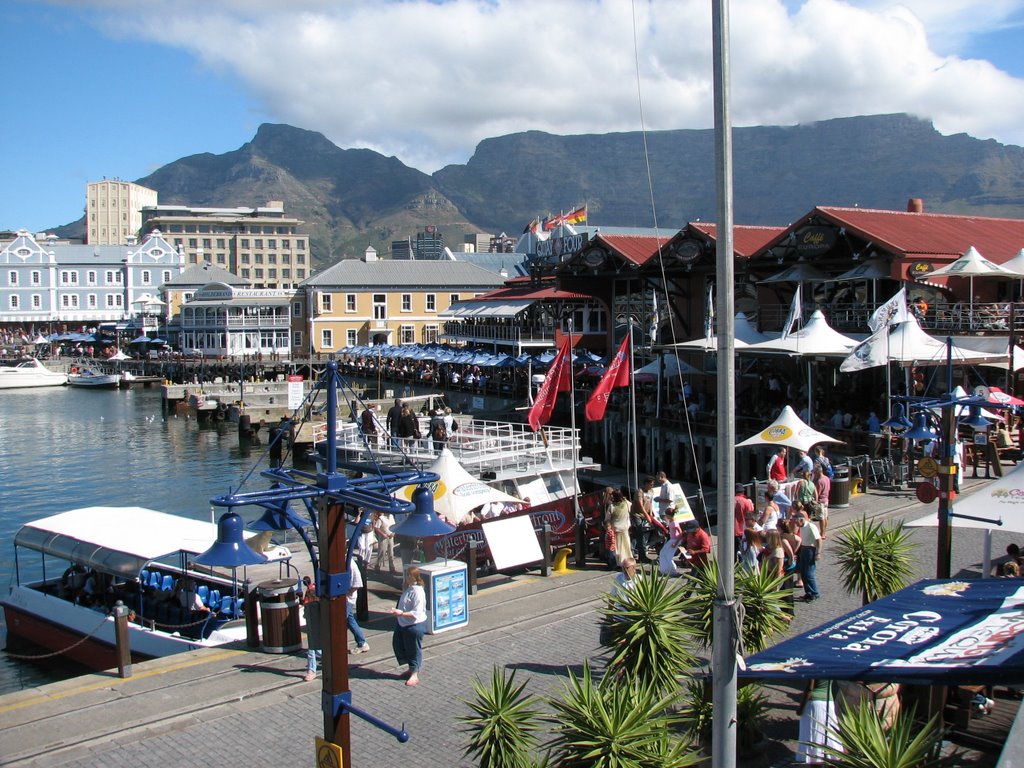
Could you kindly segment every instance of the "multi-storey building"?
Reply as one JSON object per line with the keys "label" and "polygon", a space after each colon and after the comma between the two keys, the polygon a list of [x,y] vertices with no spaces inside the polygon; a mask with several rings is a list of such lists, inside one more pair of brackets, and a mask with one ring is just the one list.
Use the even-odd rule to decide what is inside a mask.
{"label": "multi-storey building", "polygon": [[287,359],[290,351],[291,307],[296,291],[289,289],[260,289],[244,288],[221,282],[210,282],[199,289],[181,307],[179,344],[182,349],[203,351],[204,356],[235,358],[272,358]]}
{"label": "multi-storey building", "polygon": [[305,331],[298,330],[299,319],[293,327],[293,354],[303,349],[313,352],[333,352],[342,347],[360,344],[398,344],[431,343],[438,341],[441,322],[438,317],[454,302],[480,295],[503,284],[501,275],[473,264],[452,260],[413,261],[377,260],[370,253],[362,260],[343,260],[304,282],[305,307],[293,307],[293,315],[302,311]]}
{"label": "multi-storey building", "polygon": [[467,252],[484,253],[489,251],[494,235],[487,233],[473,233],[464,235],[464,240],[463,251]]}
{"label": "multi-storey building", "polygon": [[179,275],[183,268],[181,256],[158,232],[151,233],[139,247],[42,243],[24,229],[0,250],[0,324],[22,327],[47,324],[80,325],[93,326],[101,323],[126,321],[140,314],[144,305],[155,300],[161,285]]}
{"label": "multi-storey building", "polygon": [[143,210],[143,233],[159,228],[170,242],[184,252],[187,264],[201,264],[206,262],[229,271],[249,281],[257,288],[292,288],[311,274],[311,259],[308,234],[301,231],[302,220],[285,216],[283,202],[270,200],[266,206],[255,208],[198,208],[164,205],[150,207]]}
{"label": "multi-storey building", "polygon": [[105,179],[101,181],[87,183],[86,216],[86,243],[92,245],[135,245],[142,226],[142,208],[158,205],[158,191],[118,179]]}

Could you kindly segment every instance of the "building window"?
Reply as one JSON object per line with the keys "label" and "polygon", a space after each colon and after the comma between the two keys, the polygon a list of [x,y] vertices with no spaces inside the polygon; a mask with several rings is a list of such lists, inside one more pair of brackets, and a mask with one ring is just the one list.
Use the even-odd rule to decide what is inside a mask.
{"label": "building window", "polygon": [[260,264],[264,263],[264,257],[262,253],[256,253],[254,257],[254,260],[256,264]]}
{"label": "building window", "polygon": [[411,294],[401,294],[401,312],[412,312],[412,299]]}
{"label": "building window", "polygon": [[277,240],[272,238],[267,240],[267,249],[273,250],[277,248]]}
{"label": "building window", "polygon": [[41,309],[41,296],[38,294],[33,294],[31,297],[31,305],[32,309],[36,310]]}
{"label": "building window", "polygon": [[356,294],[346,294],[346,312],[356,312],[357,306],[357,298]]}
{"label": "building window", "polygon": [[8,276],[9,286],[18,286],[18,271],[10,271]]}
{"label": "building window", "polygon": [[427,312],[436,312],[436,294],[426,294],[425,299],[425,307]]}
{"label": "building window", "polygon": [[249,248],[250,246],[250,242],[248,238],[241,238],[240,241],[240,247],[243,248]]}
{"label": "building window", "polygon": [[226,240],[223,238],[217,238],[216,242],[217,244],[217,248],[222,249],[226,247]]}
{"label": "building window", "polygon": [[321,347],[329,350],[333,348],[333,331],[330,329],[321,329]]}
{"label": "building window", "polygon": [[97,283],[97,273],[94,271],[87,271],[87,285],[91,286],[95,286]]}
{"label": "building window", "polygon": [[33,286],[37,286],[41,284],[41,273],[38,271],[31,271],[31,283]]}
{"label": "building window", "polygon": [[216,258],[216,264],[226,264],[226,255],[223,253],[217,253]]}
{"label": "building window", "polygon": [[347,345],[350,346],[356,346],[358,338],[358,334],[357,330],[353,329],[349,329],[346,331]]}
{"label": "building window", "polygon": [[61,272],[61,285],[77,285],[78,281],[78,272],[66,270]]}
{"label": "building window", "polygon": [[9,303],[10,309],[15,310],[19,309],[20,305],[19,300],[19,296],[16,294],[12,294],[9,299]]}
{"label": "building window", "polygon": [[286,268],[282,269],[281,274],[283,279],[290,279],[291,277],[291,271],[289,268]]}
{"label": "building window", "polygon": [[198,247],[198,238],[188,238],[188,245],[189,249],[194,250]]}
{"label": "building window", "polygon": [[412,325],[403,325],[400,326],[399,335],[399,344],[411,344],[415,342],[415,327]]}
{"label": "building window", "polygon": [[114,295],[108,294],[106,297],[106,308],[114,308]]}
{"label": "building window", "polygon": [[384,294],[373,294],[373,316],[375,320],[387,320],[387,296]]}
{"label": "building window", "polygon": [[429,325],[424,326],[422,334],[423,338],[423,343],[428,344],[434,344],[438,342],[439,328],[437,325]]}
{"label": "building window", "polygon": [[320,293],[320,306],[321,312],[326,313],[332,312],[332,294],[326,293]]}
{"label": "building window", "polygon": [[303,345],[303,332],[299,331],[294,331],[292,337],[292,344],[293,348],[301,348]]}
{"label": "building window", "polygon": [[143,270],[141,276],[143,285],[151,285],[151,274],[149,270]]}
{"label": "building window", "polygon": [[255,279],[259,279],[261,280],[264,276],[264,272],[262,269],[258,268],[256,269],[255,270],[255,276],[254,274]]}
{"label": "building window", "polygon": [[169,283],[171,279],[171,271],[164,271],[162,275],[162,280],[163,284]]}
{"label": "building window", "polygon": [[298,250],[305,250],[305,239],[297,239],[295,242],[295,248]]}
{"label": "building window", "polygon": [[96,294],[89,294],[87,297],[87,307],[90,309],[96,309],[98,306],[98,300]]}
{"label": "building window", "polygon": [[249,268],[243,268],[241,271],[241,277],[248,279],[251,277]]}
{"label": "building window", "polygon": [[254,240],[254,248],[258,249],[262,249],[264,247],[263,244],[263,240],[262,238],[258,238]]}
{"label": "building window", "polygon": [[301,317],[303,313],[302,311],[303,307],[302,302],[293,302],[292,307],[292,313],[293,317]]}
{"label": "building window", "polygon": [[62,306],[66,309],[77,309],[79,306],[79,298],[77,294],[64,294],[62,297]]}

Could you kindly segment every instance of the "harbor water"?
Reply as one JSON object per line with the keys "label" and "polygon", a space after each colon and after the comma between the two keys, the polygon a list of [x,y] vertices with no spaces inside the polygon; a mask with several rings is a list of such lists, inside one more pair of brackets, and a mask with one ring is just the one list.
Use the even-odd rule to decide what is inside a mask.
{"label": "harbor water", "polygon": [[[15,576],[13,538],[19,527],[30,520],[74,508],[92,506],[138,506],[206,520],[214,519],[209,499],[236,489],[252,468],[257,467],[242,488],[256,491],[268,482],[257,473],[267,467],[266,440],[240,445],[236,426],[228,422],[200,423],[172,412],[164,414],[161,389],[92,390],[69,387],[52,387],[33,390],[10,390],[0,393],[0,589],[4,595]],[[52,658],[31,661],[0,653],[0,694],[79,674],[85,670]],[[0,616],[0,647],[6,648],[6,634]],[[18,647],[19,654],[28,655],[34,651]]]}

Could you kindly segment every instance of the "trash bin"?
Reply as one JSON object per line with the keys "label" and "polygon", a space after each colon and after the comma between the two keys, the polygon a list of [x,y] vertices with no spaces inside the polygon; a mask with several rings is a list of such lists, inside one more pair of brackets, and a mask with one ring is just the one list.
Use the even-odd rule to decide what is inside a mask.
{"label": "trash bin", "polygon": [[299,604],[294,581],[284,580],[274,580],[261,583],[257,586],[262,629],[260,646],[262,651],[269,653],[289,653],[302,648],[300,629]]}
{"label": "trash bin", "polygon": [[835,466],[829,496],[829,509],[848,508],[850,504],[851,487],[850,466]]}

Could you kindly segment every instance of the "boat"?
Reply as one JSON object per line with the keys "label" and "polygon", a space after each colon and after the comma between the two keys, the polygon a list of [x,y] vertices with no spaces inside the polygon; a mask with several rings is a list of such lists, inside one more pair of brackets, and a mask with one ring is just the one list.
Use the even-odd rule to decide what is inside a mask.
{"label": "boat", "polygon": [[69,380],[66,374],[53,371],[47,368],[37,358],[28,358],[13,366],[6,366],[0,367],[0,389],[31,388],[58,386],[64,385]]}
{"label": "boat", "polygon": [[98,373],[90,369],[82,369],[68,374],[67,379],[68,383],[73,386],[95,388],[118,388],[121,382],[121,378],[119,374],[106,374]]}
{"label": "boat", "polygon": [[[1,598],[9,640],[19,638],[99,670],[117,667],[115,625],[111,610],[118,600],[129,610],[128,635],[133,663],[246,639],[244,601],[238,596],[241,586],[233,572],[197,566],[191,560],[217,542],[217,529],[214,524],[139,507],[96,507],[74,509],[27,523],[19,529],[14,539],[16,572],[9,594]],[[286,563],[291,557],[291,551],[278,545],[263,553],[270,562]],[[196,595],[209,611],[192,609]]]}

